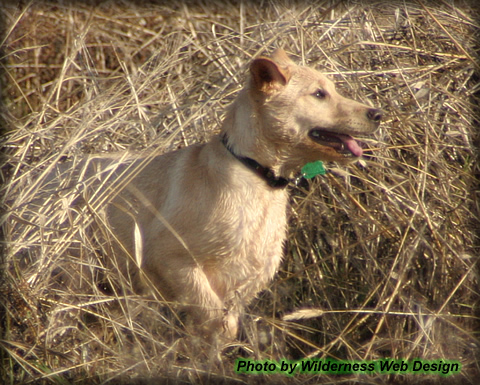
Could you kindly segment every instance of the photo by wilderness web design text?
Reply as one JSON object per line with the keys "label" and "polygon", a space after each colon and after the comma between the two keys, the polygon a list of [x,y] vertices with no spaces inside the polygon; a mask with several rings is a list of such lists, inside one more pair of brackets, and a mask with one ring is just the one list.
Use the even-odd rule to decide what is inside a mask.
{"label": "photo by wilderness web design text", "polygon": [[326,360],[312,359],[296,361],[282,360],[277,362],[272,360],[257,361],[240,358],[235,363],[235,370],[237,373],[258,374],[267,374],[280,373],[291,376],[298,374],[336,374],[340,375],[349,374],[430,374],[439,375],[445,377],[460,372],[461,368],[461,364],[457,361],[443,360],[437,360],[429,361],[417,359],[407,361],[403,360],[386,359],[367,361],[340,361],[328,359]]}

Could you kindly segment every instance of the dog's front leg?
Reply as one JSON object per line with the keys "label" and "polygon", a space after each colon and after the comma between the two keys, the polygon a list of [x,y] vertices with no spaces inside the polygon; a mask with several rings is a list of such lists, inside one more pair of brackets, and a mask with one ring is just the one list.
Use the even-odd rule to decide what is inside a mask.
{"label": "dog's front leg", "polygon": [[179,294],[179,298],[184,298],[186,307],[194,320],[200,324],[195,326],[196,330],[200,326],[205,335],[209,338],[216,334],[220,333],[233,340],[236,336],[238,327],[238,317],[236,313],[227,313],[224,302],[213,289],[209,278],[201,266],[186,268],[179,272],[179,277],[183,277],[184,284],[180,290]]}

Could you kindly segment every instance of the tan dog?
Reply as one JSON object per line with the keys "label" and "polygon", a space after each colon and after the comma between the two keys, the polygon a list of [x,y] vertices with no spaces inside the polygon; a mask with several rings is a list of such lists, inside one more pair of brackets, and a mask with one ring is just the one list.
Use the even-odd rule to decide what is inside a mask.
{"label": "tan dog", "polygon": [[[178,301],[188,308],[197,325],[208,334],[221,329],[230,337],[237,335],[238,311],[269,283],[280,265],[286,234],[287,183],[290,176],[306,163],[317,160],[346,162],[362,156],[361,145],[352,137],[372,134],[378,126],[382,116],[381,111],[340,96],[331,81],[315,70],[295,65],[283,50],[277,50],[271,58],[259,57],[251,63],[249,80],[229,110],[219,135],[204,144],[194,145],[159,157],[122,159],[118,167],[120,156],[93,157],[80,166],[74,183],[78,186],[91,186],[93,194],[98,194],[101,180],[118,180],[122,186],[115,199],[107,205],[106,218],[116,242],[115,254],[121,268],[141,281],[149,281],[166,300]],[[124,171],[141,165],[132,180],[122,180]],[[91,199],[87,192],[90,188],[84,187],[83,195]],[[107,181],[101,189],[111,185]],[[136,265],[141,267],[141,275]]]}

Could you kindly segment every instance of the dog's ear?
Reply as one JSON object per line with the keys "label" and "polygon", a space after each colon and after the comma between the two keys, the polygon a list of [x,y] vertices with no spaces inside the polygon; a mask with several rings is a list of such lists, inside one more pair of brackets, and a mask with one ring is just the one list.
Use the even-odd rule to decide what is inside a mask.
{"label": "dog's ear", "polygon": [[270,58],[260,57],[253,61],[250,67],[250,71],[252,75],[253,82],[256,89],[265,93],[270,94],[278,91],[287,84],[290,79],[291,75],[290,71],[288,67],[282,67]]}
{"label": "dog's ear", "polygon": [[285,66],[295,65],[295,64],[290,58],[286,52],[281,48],[278,48],[272,53],[271,58],[273,61],[282,66],[287,67]]}

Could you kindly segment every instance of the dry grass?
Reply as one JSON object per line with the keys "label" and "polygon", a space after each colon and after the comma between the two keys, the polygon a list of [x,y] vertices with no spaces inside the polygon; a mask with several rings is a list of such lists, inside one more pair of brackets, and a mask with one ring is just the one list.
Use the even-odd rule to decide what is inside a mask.
{"label": "dry grass", "polygon": [[[2,181],[4,273],[1,288],[0,378],[2,383],[68,384],[87,378],[90,384],[127,383],[153,377],[162,382],[225,383],[312,383],[357,381],[367,383],[475,383],[479,370],[478,194],[477,165],[479,82],[475,40],[480,36],[475,5],[463,1],[451,2],[315,2],[273,1],[262,4],[198,2],[149,3],[105,2],[98,6],[53,2],[3,6],[2,71],[2,121],[7,127],[3,140]],[[50,198],[32,214],[27,203],[40,193],[43,175],[63,158],[78,159],[84,154],[151,147],[163,152],[207,139],[218,129],[224,110],[242,84],[250,58],[258,54],[271,52],[276,46],[283,46],[297,61],[317,67],[333,77],[344,94],[386,109],[387,116],[364,161],[346,169],[329,163],[327,175],[292,188],[291,228],[285,263],[273,284],[246,310],[243,339],[217,355],[200,343],[191,351],[176,311],[156,301],[104,290],[90,274],[103,273],[102,246],[96,243],[86,226],[96,219],[94,211],[77,216],[68,232],[56,231],[66,211]],[[238,356],[259,359],[298,359],[306,357],[370,360],[382,357],[460,360],[463,366],[461,374],[447,378],[420,375],[394,376],[241,376],[234,373],[233,363]],[[118,279],[112,271],[106,279]]]}

